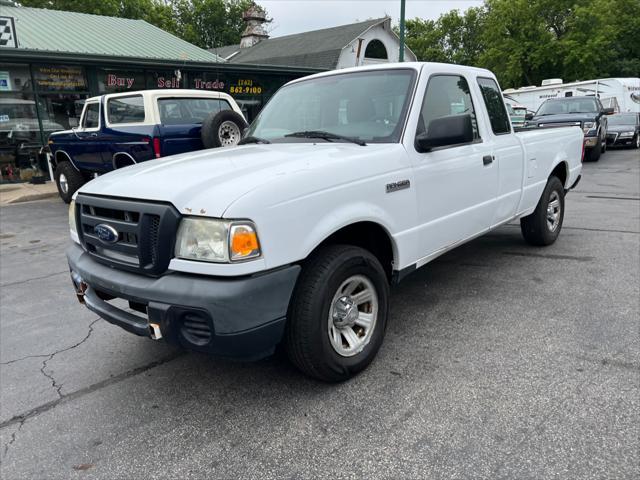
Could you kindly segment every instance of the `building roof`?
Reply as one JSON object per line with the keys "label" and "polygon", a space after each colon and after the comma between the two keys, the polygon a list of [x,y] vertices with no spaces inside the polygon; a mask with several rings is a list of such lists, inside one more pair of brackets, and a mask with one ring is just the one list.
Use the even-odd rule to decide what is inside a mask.
{"label": "building roof", "polygon": [[[307,67],[322,69],[332,69],[336,67],[342,49],[367,30],[388,20],[388,17],[340,26],[263,40],[251,47],[243,49],[238,45],[231,45],[208,51],[215,52],[232,63],[247,63],[267,65],[281,65]],[[236,55],[229,57],[232,53],[238,51]]]}
{"label": "building roof", "polygon": [[165,60],[175,60],[191,62],[223,62],[221,58],[144,21],[72,12],[23,7],[13,7],[2,5],[1,10],[2,16],[14,17],[18,48],[13,50],[74,53],[86,55],[143,58]]}

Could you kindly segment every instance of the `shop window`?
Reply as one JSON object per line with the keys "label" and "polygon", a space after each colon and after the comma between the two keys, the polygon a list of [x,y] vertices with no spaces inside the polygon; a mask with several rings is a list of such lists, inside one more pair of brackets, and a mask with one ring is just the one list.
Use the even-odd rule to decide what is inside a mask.
{"label": "shop window", "polygon": [[164,98],[158,99],[158,106],[160,114],[160,120],[162,124],[167,125],[201,124],[209,114],[231,109],[229,103],[224,100],[205,98]]}
{"label": "shop window", "polygon": [[140,123],[145,121],[145,113],[143,97],[139,94],[134,96],[120,97],[109,99],[107,103],[108,117],[108,122],[115,124],[134,123]]}
{"label": "shop window", "polygon": [[65,130],[79,126],[79,121],[82,111],[85,99],[88,95],[78,94],[47,94],[39,96],[38,105],[43,126],[44,138],[46,139],[50,133],[61,130]]}
{"label": "shop window", "polygon": [[44,175],[46,171],[46,164],[42,165],[39,153],[41,146],[40,131],[38,121],[35,101],[33,95],[18,93],[0,93],[0,173],[2,182],[25,181],[34,176]]}
{"label": "shop window", "polygon": [[0,68],[0,92],[18,91],[16,92],[25,91],[32,91],[31,77],[30,76],[28,65],[10,64],[3,64]]}

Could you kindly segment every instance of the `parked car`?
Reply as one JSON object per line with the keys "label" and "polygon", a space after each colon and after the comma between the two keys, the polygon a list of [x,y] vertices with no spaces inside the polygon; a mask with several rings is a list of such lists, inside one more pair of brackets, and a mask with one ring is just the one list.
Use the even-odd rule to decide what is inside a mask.
{"label": "parked car", "polygon": [[604,108],[597,97],[579,97],[553,98],[545,101],[534,115],[528,114],[526,126],[535,127],[552,127],[575,126],[581,127],[584,133],[585,160],[592,161],[597,161],[606,150],[607,116],[614,113],[613,108]]}
{"label": "parked car", "polygon": [[52,133],[49,138],[49,144],[56,182],[61,198],[68,203],[77,189],[93,177],[113,170],[160,157],[209,148],[237,145],[247,124],[240,109],[232,97],[224,93],[180,89],[172,90],[162,89],[102,95],[88,99],[84,104],[79,127],[69,130]]}
{"label": "parked car", "polygon": [[527,112],[526,107],[516,104],[511,103],[507,101],[505,104],[507,108],[510,118],[512,124],[514,128],[523,127],[525,123],[525,119]]}
{"label": "parked car", "polygon": [[[389,314],[389,286],[449,250],[517,218],[526,242],[541,246],[553,244],[562,229],[566,193],[580,180],[583,133],[579,128],[539,129],[513,133],[498,83],[490,70],[429,62],[375,65],[322,73],[292,81],[278,91],[254,121],[238,147],[179,155],[104,175],[81,187],[69,209],[72,245],[66,250],[74,286],[80,301],[104,319],[135,334],[218,355],[256,359],[271,354],[281,342],[295,365],[308,375],[327,381],[344,381],[371,363],[382,343]],[[115,298],[125,300],[140,316],[109,302]]]}
{"label": "parked car", "polygon": [[610,146],[632,146],[640,150],[640,113],[621,113],[610,116],[608,120],[607,143]]}

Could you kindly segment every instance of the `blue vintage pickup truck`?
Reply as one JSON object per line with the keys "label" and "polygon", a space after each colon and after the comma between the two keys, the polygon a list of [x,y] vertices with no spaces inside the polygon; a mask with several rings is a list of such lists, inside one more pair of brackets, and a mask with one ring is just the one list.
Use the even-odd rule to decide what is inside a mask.
{"label": "blue vintage pickup truck", "polygon": [[86,99],[78,127],[69,130],[52,133],[48,141],[56,182],[60,196],[65,202],[69,203],[75,191],[94,176],[144,161],[165,156],[203,149],[236,145],[247,125],[240,109],[232,97],[225,93],[180,89],[168,90],[164,89],[111,94]]}

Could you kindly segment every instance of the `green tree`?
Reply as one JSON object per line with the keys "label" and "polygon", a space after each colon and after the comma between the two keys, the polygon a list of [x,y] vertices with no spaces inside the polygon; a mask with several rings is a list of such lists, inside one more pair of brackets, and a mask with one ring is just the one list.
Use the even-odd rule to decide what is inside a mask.
{"label": "green tree", "polygon": [[480,8],[472,8],[462,14],[457,10],[452,10],[440,16],[438,20],[429,20],[415,19],[406,21],[406,42],[410,49],[416,54],[419,59],[433,61],[463,64],[473,64],[477,62],[478,56],[482,49],[482,40],[481,36],[484,10]]}
{"label": "green tree", "polygon": [[495,72],[503,87],[516,87],[524,85],[539,85],[542,79],[560,77],[567,81],[615,76],[640,76],[640,0],[485,0],[484,6],[461,12],[455,10],[442,15],[436,20],[415,19],[407,21],[407,44],[422,60],[461,63],[489,68]]}

